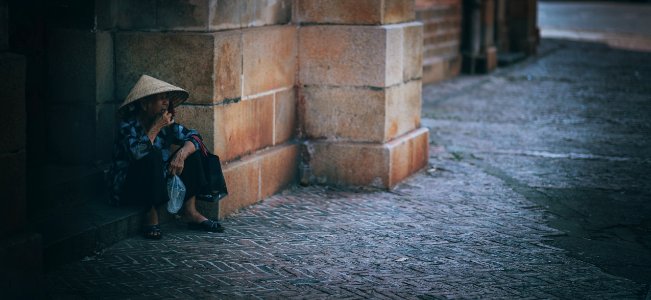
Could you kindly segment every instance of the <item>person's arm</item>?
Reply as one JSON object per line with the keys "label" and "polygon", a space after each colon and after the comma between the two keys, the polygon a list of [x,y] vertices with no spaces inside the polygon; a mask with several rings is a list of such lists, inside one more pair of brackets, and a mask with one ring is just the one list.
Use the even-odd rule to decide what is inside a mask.
{"label": "person's arm", "polygon": [[178,123],[173,125],[172,131],[174,140],[175,143],[182,144],[182,148],[178,151],[176,153],[172,159],[169,166],[169,170],[170,174],[176,175],[180,174],[183,170],[184,166],[184,161],[200,147],[194,139],[193,136],[197,136],[200,137],[197,131],[190,129],[188,129]]}
{"label": "person's arm", "polygon": [[147,135],[151,143],[153,144],[156,138],[162,129],[163,128],[174,123],[172,114],[167,111],[165,111],[157,116],[155,120],[147,132]]}
{"label": "person's arm", "polygon": [[197,150],[194,144],[190,141],[186,141],[183,147],[176,152],[170,163],[169,168],[169,173],[173,175],[178,175],[182,173],[184,167],[184,163],[185,159]]}
{"label": "person's arm", "polygon": [[[184,146],[189,142],[190,142],[195,146],[195,150],[200,149],[200,144],[192,137],[198,137],[201,141],[201,137],[196,130],[187,128],[182,125],[178,123],[174,123],[171,127],[173,142],[174,144]],[[194,152],[193,150],[190,154]]]}

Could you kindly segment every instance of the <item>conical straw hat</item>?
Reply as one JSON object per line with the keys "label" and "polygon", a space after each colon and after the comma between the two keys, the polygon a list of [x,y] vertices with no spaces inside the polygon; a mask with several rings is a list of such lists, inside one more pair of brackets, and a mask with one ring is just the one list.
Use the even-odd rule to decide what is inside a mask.
{"label": "conical straw hat", "polygon": [[143,98],[152,95],[165,92],[178,92],[179,96],[174,98],[172,104],[175,107],[187,100],[189,93],[181,88],[147,75],[142,75],[129,93],[124,102],[120,105],[119,109],[123,108],[129,104],[142,99]]}

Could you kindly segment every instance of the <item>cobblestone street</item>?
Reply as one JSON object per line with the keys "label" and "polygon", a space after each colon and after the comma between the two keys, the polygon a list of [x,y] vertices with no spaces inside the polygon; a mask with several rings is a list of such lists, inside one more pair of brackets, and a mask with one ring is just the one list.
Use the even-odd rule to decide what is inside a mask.
{"label": "cobblestone street", "polygon": [[190,232],[179,222],[164,224],[162,241],[151,241],[136,237],[121,241],[95,256],[47,272],[48,292],[55,298],[304,298],[443,299],[448,298],[603,299],[648,299],[651,280],[651,169],[651,85],[651,53],[630,52],[593,44],[544,40],[536,57],[486,76],[465,76],[436,85],[423,87],[423,124],[430,128],[430,166],[390,191],[320,187],[294,187],[225,219],[226,232],[218,234]]}

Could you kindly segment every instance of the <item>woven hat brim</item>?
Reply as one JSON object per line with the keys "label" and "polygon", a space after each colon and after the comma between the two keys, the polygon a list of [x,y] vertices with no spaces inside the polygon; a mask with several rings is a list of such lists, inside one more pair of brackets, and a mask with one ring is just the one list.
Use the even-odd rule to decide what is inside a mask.
{"label": "woven hat brim", "polygon": [[146,75],[142,75],[138,81],[131,90],[126,98],[119,108],[119,110],[130,104],[138,101],[148,96],[166,92],[177,92],[179,97],[174,98],[172,104],[175,107],[186,101],[190,94],[186,90],[150,76]]}

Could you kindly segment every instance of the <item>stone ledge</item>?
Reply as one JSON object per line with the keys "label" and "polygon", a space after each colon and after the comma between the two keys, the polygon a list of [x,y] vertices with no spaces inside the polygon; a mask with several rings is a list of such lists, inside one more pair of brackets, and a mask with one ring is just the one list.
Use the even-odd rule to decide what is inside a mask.
{"label": "stone ledge", "polygon": [[308,142],[302,146],[306,148],[305,152],[309,154],[309,166],[311,170],[310,182],[320,184],[367,186],[377,187],[390,189],[405,178],[421,169],[427,164],[429,141],[429,130],[425,128],[418,128],[385,144],[365,143],[310,142]]}

